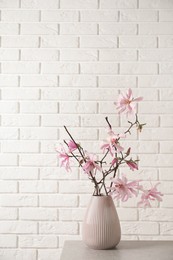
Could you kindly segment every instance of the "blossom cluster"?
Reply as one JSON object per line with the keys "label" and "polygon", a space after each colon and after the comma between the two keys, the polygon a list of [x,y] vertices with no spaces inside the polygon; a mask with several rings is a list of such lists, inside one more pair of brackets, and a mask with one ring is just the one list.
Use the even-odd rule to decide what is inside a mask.
{"label": "blossom cluster", "polygon": [[[138,204],[140,206],[151,207],[151,201],[162,201],[163,194],[157,190],[158,183],[154,185],[151,185],[150,189],[145,189],[142,184],[142,180],[128,181],[127,177],[123,174],[120,175],[118,171],[123,164],[133,171],[138,170],[138,161],[131,158],[131,146],[126,150],[121,144],[121,140],[126,138],[127,134],[131,134],[132,127],[136,127],[140,132],[145,124],[139,123],[138,117],[136,112],[137,108],[137,102],[142,101],[143,97],[134,98],[131,88],[125,93],[121,93],[119,96],[118,101],[114,103],[119,114],[126,114],[127,118],[130,115],[135,115],[135,122],[128,121],[129,125],[128,129],[122,133],[115,133],[107,117],[105,118],[108,125],[107,136],[103,141],[100,148],[104,155],[103,155],[102,159],[98,159],[98,156],[87,151],[78,143],[74,139],[65,125],[64,127],[70,138],[69,142],[64,140],[65,147],[63,144],[57,151],[60,162],[60,166],[65,168],[67,172],[71,170],[71,160],[74,159],[83,170],[85,174],[87,174],[89,179],[94,183],[94,191],[93,195],[98,196],[107,195],[111,195],[113,199],[120,200],[124,202],[133,197],[137,197],[140,193],[141,199]],[[106,179],[109,179],[110,184],[107,188]],[[107,162],[108,157],[110,161]]]}

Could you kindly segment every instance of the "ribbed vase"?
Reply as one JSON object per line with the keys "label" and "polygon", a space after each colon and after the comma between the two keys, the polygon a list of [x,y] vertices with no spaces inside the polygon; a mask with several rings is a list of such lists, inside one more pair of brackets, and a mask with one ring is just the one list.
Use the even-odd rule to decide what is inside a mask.
{"label": "ribbed vase", "polygon": [[92,196],[85,215],[83,225],[82,235],[84,243],[89,247],[95,249],[109,249],[113,248],[120,242],[121,234],[119,219],[112,199],[111,196]]}

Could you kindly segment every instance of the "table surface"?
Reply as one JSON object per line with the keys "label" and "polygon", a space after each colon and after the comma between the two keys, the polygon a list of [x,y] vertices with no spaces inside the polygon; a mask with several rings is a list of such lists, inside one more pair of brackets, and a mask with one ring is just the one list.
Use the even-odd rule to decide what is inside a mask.
{"label": "table surface", "polygon": [[114,249],[110,250],[95,250],[91,249],[84,245],[82,241],[66,241],[63,250],[61,257],[61,260],[117,260],[169,260],[173,260],[173,241],[121,241],[118,246]]}

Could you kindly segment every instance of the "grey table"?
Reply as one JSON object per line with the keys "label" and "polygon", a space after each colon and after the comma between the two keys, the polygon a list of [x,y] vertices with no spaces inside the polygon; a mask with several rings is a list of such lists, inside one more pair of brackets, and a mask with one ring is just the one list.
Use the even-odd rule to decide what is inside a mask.
{"label": "grey table", "polygon": [[63,250],[61,257],[61,260],[173,260],[173,241],[121,241],[119,245],[118,245],[116,249],[108,250],[96,250],[90,249],[84,245],[82,241],[66,241]]}

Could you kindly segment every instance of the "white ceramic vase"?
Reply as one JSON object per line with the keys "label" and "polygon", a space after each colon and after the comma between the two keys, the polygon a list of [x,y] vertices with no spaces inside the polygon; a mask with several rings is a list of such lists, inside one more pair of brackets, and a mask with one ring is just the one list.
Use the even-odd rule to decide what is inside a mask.
{"label": "white ceramic vase", "polygon": [[120,242],[121,234],[119,219],[111,196],[92,196],[86,212],[86,214],[84,218],[83,225],[82,235],[84,243],[89,247],[95,249],[109,249],[113,248]]}

